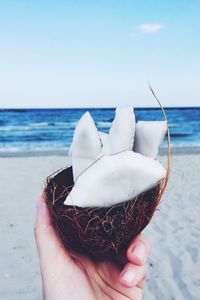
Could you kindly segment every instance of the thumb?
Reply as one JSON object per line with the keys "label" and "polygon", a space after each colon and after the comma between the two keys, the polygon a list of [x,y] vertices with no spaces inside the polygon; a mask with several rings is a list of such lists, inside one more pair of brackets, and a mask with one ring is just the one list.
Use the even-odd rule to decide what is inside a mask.
{"label": "thumb", "polygon": [[51,258],[51,260],[55,258],[56,257],[61,256],[61,257],[65,256],[65,260],[68,255],[67,251],[64,249],[58,236],[53,226],[50,215],[49,210],[47,206],[45,196],[43,195],[41,196],[40,196],[37,202],[36,213],[36,219],[34,227],[34,231],[37,249],[40,260],[41,265],[46,264]]}
{"label": "thumb", "polygon": [[40,262],[40,266],[43,284],[44,285],[49,282],[49,279],[57,273],[59,274],[63,268],[67,265],[69,270],[71,269],[69,268],[74,266],[73,261],[69,253],[64,249],[58,236],[53,226],[50,215],[49,210],[47,206],[45,196],[43,195],[39,197],[37,202],[36,219],[34,229],[35,238]]}

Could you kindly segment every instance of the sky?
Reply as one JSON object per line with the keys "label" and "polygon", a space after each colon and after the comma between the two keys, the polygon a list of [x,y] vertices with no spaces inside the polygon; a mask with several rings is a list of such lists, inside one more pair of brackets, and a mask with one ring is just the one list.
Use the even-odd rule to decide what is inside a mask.
{"label": "sky", "polygon": [[101,0],[93,1],[85,0],[57,1],[45,0],[0,0],[0,108],[12,108],[25,107],[29,108],[73,107],[114,107],[118,105],[132,105],[136,107],[151,106],[157,105],[148,88],[148,81],[164,106],[200,106],[200,0],[170,0],[166,1],[146,0]]}

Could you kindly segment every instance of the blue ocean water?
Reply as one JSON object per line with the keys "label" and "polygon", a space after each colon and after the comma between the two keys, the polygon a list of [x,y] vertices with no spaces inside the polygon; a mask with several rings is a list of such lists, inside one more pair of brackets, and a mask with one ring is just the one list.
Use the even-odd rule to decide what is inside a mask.
{"label": "blue ocean water", "polygon": [[[88,110],[91,114],[95,121],[98,129],[103,131],[108,132],[112,121],[114,117],[114,109],[108,108],[97,108],[95,109],[11,109],[0,109],[0,153],[10,153],[12,154],[22,152],[67,151],[71,143],[75,126],[84,112]],[[167,108],[165,109],[170,126],[172,147],[181,147],[200,146],[200,108]],[[163,120],[162,114],[159,108],[157,109],[139,108],[135,110],[136,120]],[[163,146],[164,148],[166,145],[166,140]]]}

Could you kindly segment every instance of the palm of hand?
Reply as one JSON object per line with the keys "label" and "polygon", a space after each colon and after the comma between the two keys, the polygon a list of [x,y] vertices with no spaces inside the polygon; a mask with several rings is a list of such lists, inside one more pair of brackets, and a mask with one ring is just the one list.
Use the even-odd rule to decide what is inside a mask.
{"label": "palm of hand", "polygon": [[[53,300],[57,299],[62,300],[68,299],[73,300],[79,299],[84,300],[103,300],[101,299],[110,300],[112,299],[117,300],[125,300],[132,299],[137,300],[142,299],[143,290],[142,287],[142,282],[132,288],[123,287],[119,282],[120,270],[116,265],[110,262],[95,263],[85,257],[80,257],[72,258],[66,254],[65,250],[61,250],[58,256],[54,257],[52,269],[54,276],[48,279],[48,289],[43,291],[45,295],[44,299]],[[56,270],[54,269],[56,264]]]}
{"label": "palm of hand", "polygon": [[[84,256],[72,254],[68,252],[63,248],[57,235],[51,223],[48,210],[44,201],[40,200],[37,211],[37,215],[35,225],[35,237],[40,261],[40,265],[42,277],[43,295],[43,300],[105,300],[142,300],[144,282],[147,272],[145,262],[150,247],[149,243],[143,236],[139,235],[131,244],[127,252],[127,256],[122,259],[126,261],[125,266],[120,268],[118,263],[106,262],[97,263]],[[146,249],[142,260],[131,251],[139,244],[143,244],[143,250]]]}

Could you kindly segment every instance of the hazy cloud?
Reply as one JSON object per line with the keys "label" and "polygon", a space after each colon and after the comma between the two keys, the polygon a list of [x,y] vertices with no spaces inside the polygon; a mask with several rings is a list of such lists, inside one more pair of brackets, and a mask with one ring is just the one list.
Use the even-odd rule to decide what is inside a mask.
{"label": "hazy cloud", "polygon": [[156,32],[164,28],[165,26],[162,24],[157,24],[151,23],[149,24],[143,24],[139,25],[139,31],[142,33],[151,33]]}

